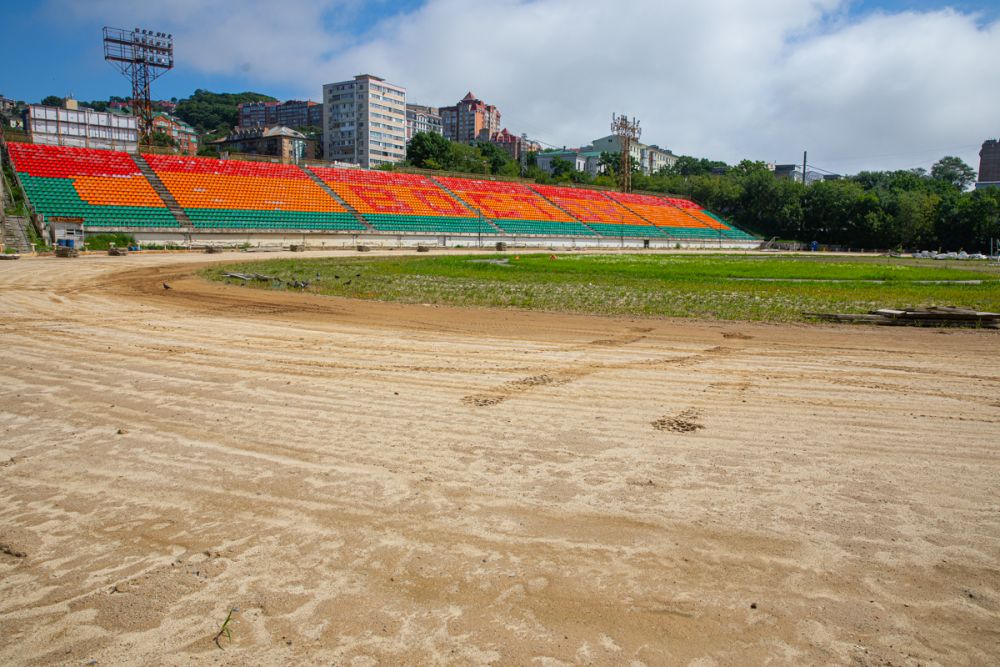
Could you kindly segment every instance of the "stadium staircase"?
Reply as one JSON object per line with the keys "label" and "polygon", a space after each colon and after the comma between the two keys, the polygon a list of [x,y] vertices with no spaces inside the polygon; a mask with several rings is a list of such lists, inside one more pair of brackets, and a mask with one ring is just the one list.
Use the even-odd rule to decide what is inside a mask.
{"label": "stadium staircase", "polygon": [[307,175],[312,180],[330,196],[354,216],[355,219],[369,231],[375,231],[374,227],[370,224],[358,210],[337,193],[324,181],[307,166],[300,167]]}
{"label": "stadium staircase", "polygon": [[491,220],[482,214],[481,210],[477,207],[471,205],[464,199],[441,182],[436,178],[432,176],[427,176],[431,181],[468,209],[474,212],[489,225],[491,230],[503,234],[503,230],[499,227]]}
{"label": "stadium staircase", "polygon": [[33,252],[34,247],[29,238],[27,231],[27,225],[31,223],[27,218],[14,216],[4,216],[0,222],[3,228],[3,241],[5,248],[12,249],[21,254]]}
{"label": "stadium staircase", "polygon": [[149,165],[141,154],[135,153],[132,157],[142,173],[150,184],[153,189],[161,198],[166,205],[168,209],[177,221],[179,226],[184,228],[193,229],[193,224],[186,212],[182,209],[173,195],[166,187],[153,169]]}

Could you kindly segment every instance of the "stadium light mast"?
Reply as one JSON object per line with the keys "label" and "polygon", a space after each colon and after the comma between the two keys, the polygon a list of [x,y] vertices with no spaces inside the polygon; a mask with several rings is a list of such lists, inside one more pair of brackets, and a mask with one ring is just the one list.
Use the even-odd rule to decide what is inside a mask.
{"label": "stadium light mast", "polygon": [[151,144],[152,126],[152,105],[150,91],[151,83],[172,68],[174,64],[173,39],[171,34],[139,28],[129,29],[103,27],[104,59],[117,68],[125,77],[130,79],[132,86],[131,102],[133,114],[137,120],[139,144]]}
{"label": "stadium light mast", "polygon": [[641,134],[640,121],[633,117],[630,121],[626,115],[618,115],[612,114],[611,130],[614,136],[618,137],[621,145],[621,152],[619,180],[619,187],[622,192],[631,192],[632,187],[631,182],[631,150],[633,143],[637,142]]}

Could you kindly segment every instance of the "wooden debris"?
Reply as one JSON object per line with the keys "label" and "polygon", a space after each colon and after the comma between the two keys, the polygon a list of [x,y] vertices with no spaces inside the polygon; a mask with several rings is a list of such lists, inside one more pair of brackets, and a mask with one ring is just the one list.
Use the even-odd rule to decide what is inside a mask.
{"label": "wooden debris", "polygon": [[223,276],[229,278],[234,278],[246,281],[256,281],[263,282],[280,281],[280,279],[275,277],[254,273],[247,274],[231,272],[223,273]]}
{"label": "wooden debris", "polygon": [[835,313],[803,313],[806,315],[826,321],[853,323],[870,323],[889,326],[921,326],[991,328],[1000,329],[1000,313],[985,312],[951,306],[943,307],[934,306],[925,308],[885,309],[875,309],[866,314],[854,313],[841,314]]}

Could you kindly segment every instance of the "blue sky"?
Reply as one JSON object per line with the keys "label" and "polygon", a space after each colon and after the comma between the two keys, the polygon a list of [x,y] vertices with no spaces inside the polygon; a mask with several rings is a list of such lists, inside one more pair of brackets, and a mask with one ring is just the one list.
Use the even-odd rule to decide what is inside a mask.
{"label": "blue sky", "polygon": [[[682,153],[735,161],[745,158],[792,163],[808,148],[817,165],[838,171],[927,165],[943,153],[958,154],[976,167],[976,148],[985,138],[999,135],[1000,1],[938,3],[932,0],[762,0],[753,4],[742,0],[628,0],[617,4],[587,0],[495,0],[486,4],[461,0],[160,0],[2,0],[4,21],[0,29],[0,94],[33,102],[50,94],[87,100],[129,95],[129,82],[102,59],[101,26],[144,27],[175,33],[178,65],[154,84],[155,98],[185,97],[197,88],[233,92],[252,90],[283,98],[320,98],[322,84],[368,71],[407,87],[409,100],[430,105],[452,104],[469,90],[500,108],[509,129],[557,145],[580,145],[604,134],[612,110],[642,117],[646,140]],[[625,7],[636,17],[633,30],[611,31]]]}

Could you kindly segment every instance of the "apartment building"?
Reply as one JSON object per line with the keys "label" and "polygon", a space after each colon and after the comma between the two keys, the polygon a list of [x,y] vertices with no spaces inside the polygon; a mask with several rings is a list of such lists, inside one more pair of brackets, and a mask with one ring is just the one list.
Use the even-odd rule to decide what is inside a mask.
{"label": "apartment building", "polygon": [[[630,155],[640,166],[642,173],[649,175],[655,173],[661,169],[673,166],[677,161],[677,156],[667,149],[662,149],[655,145],[648,145],[637,142],[630,144]],[[622,147],[620,138],[614,135],[609,135],[592,141],[592,149],[599,152],[621,153]]]}
{"label": "apartment building", "polygon": [[199,147],[199,140],[197,131],[185,122],[166,113],[159,112],[154,114],[152,121],[153,132],[162,132],[175,140],[181,153],[189,155],[196,155]]}
{"label": "apartment building", "polygon": [[285,102],[258,102],[240,103],[239,108],[238,124],[239,128],[282,126],[293,128],[309,126],[322,127],[323,121],[323,105],[312,101],[289,100]]}
{"label": "apartment building", "polygon": [[406,128],[406,111],[405,88],[387,82],[382,78],[368,74],[360,74],[349,80],[323,85],[323,106],[324,156],[326,160],[356,163],[365,168],[375,168],[385,164],[399,163],[405,159]]}
{"label": "apartment building", "polygon": [[471,143],[477,140],[485,129],[489,137],[501,130],[500,124],[501,112],[493,105],[489,105],[478,99],[470,90],[465,97],[454,106],[440,108],[443,132],[445,138],[462,143]]}
{"label": "apartment building", "polygon": [[99,112],[78,106],[77,101],[70,98],[65,101],[64,107],[51,107],[39,105],[28,105],[24,112],[24,128],[31,134],[33,142],[41,144],[119,150],[133,152],[137,150],[138,137],[137,122],[134,116],[109,112]]}
{"label": "apartment building", "polygon": [[406,140],[407,145],[414,135],[421,132],[429,132],[439,134],[443,134],[442,121],[438,108],[429,106],[414,104],[406,104]]}

